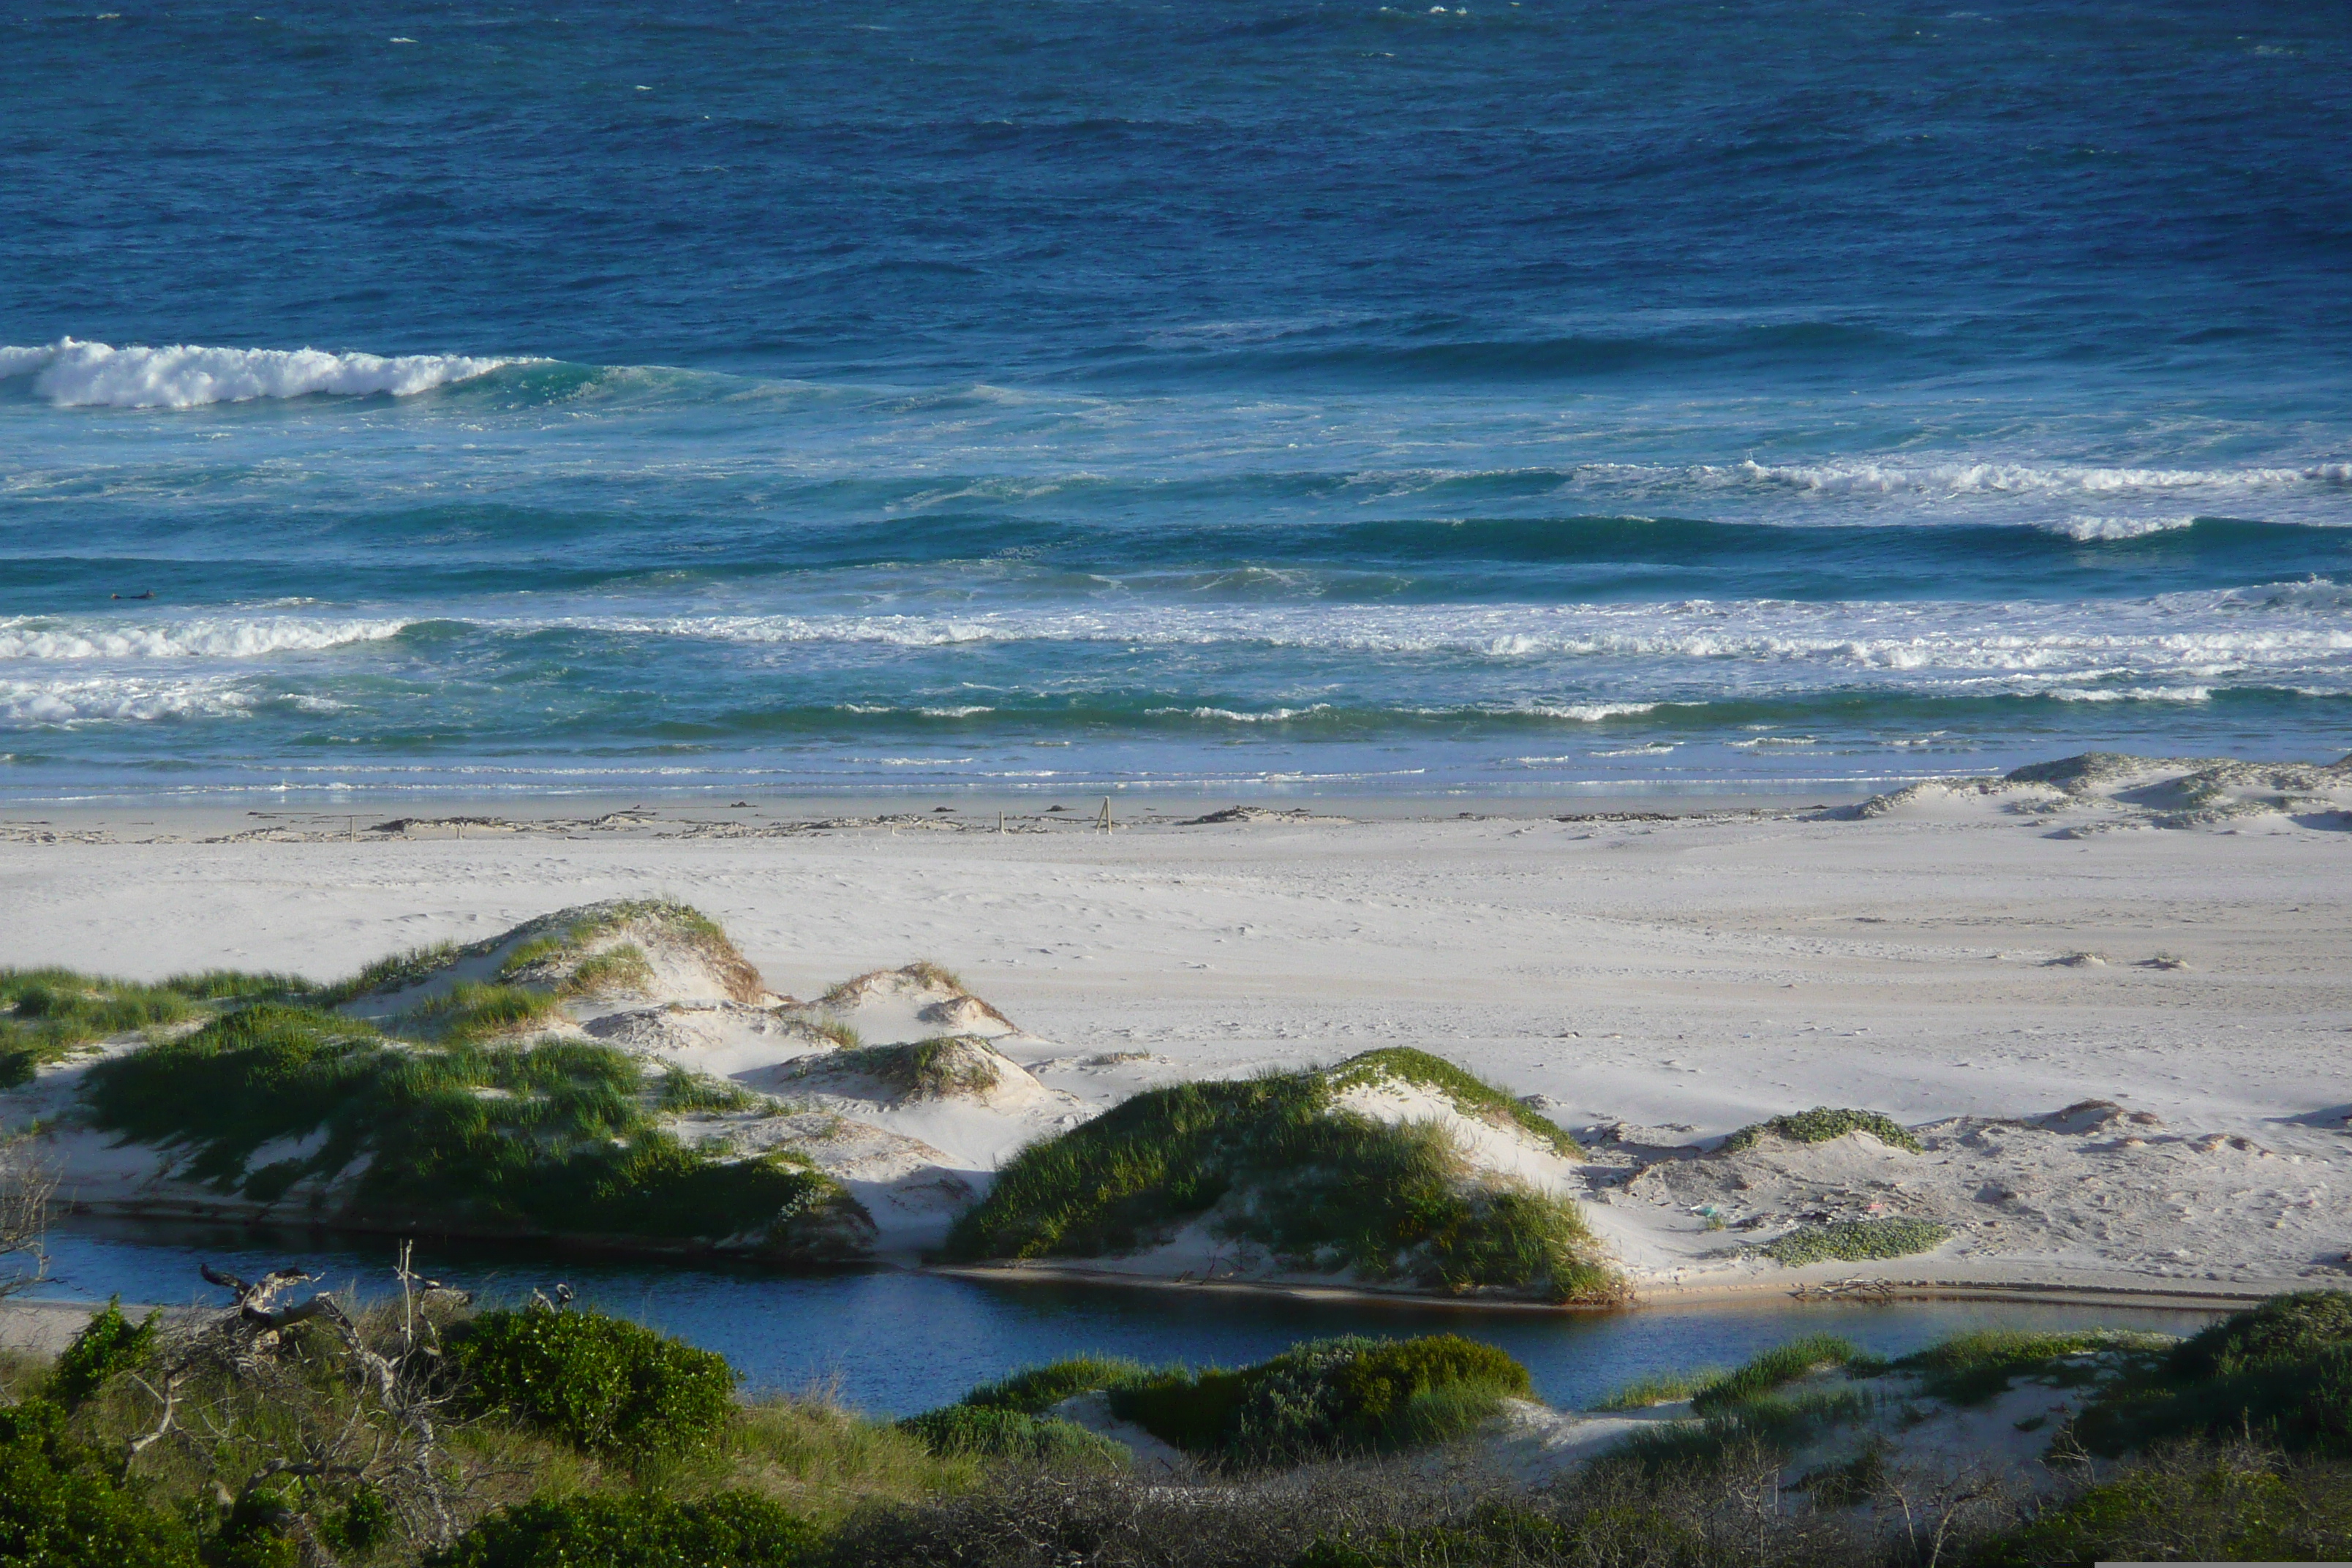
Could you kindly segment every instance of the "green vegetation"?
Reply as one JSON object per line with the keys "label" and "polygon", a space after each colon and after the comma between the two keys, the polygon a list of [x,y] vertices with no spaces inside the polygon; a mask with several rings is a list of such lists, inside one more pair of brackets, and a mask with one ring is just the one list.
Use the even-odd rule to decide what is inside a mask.
{"label": "green vegetation", "polygon": [[153,1352],[160,1312],[151,1312],[140,1324],[132,1325],[121,1312],[119,1296],[110,1298],[105,1310],[93,1316],[59,1355],[50,1378],[49,1395],[70,1410],[98,1392],[115,1374],[143,1363]]}
{"label": "green vegetation", "polygon": [[[340,1217],[488,1230],[638,1236],[674,1241],[756,1238],[764,1248],[799,1257],[840,1254],[864,1219],[836,1183],[781,1155],[724,1163],[685,1146],[655,1121],[662,1095],[678,1092],[667,1079],[649,1083],[638,1060],[606,1046],[550,1040],[529,1046],[423,1048],[387,1040],[362,1024],[310,1009],[264,1002],[215,1020],[192,1035],[93,1067],[86,1090],[95,1124],[139,1142],[187,1150],[186,1178],[271,1203],[305,1180],[318,1184],[311,1205]],[[274,1143],[299,1151],[254,1169],[256,1152]]]}
{"label": "green vegetation", "polygon": [[1721,1146],[1722,1152],[1736,1152],[1754,1146],[1767,1132],[1795,1142],[1810,1144],[1824,1142],[1854,1131],[1865,1131],[1884,1143],[1916,1153],[1925,1152],[1917,1139],[1906,1129],[1883,1113],[1869,1110],[1817,1107],[1811,1110],[1775,1118],[1742,1128],[1728,1136]]}
{"label": "green vegetation", "polygon": [[1236,1371],[1149,1373],[1109,1386],[1111,1410],[1179,1448],[1224,1463],[1245,1467],[1291,1464],[1344,1454],[1393,1451],[1440,1443],[1472,1431],[1494,1415],[1503,1398],[1529,1394],[1527,1369],[1502,1351],[1453,1335],[1432,1335],[1398,1342],[1352,1336],[1303,1343],[1262,1363]]}
{"label": "green vegetation", "polygon": [[0,1562],[34,1568],[196,1568],[195,1539],[175,1512],[152,1506],[142,1487],[121,1479],[113,1462],[96,1446],[68,1433],[65,1410],[42,1399],[0,1407]]}
{"label": "green vegetation", "polygon": [[1700,1391],[1726,1375],[1720,1369],[1702,1369],[1691,1372],[1664,1372],[1644,1375],[1614,1390],[1591,1408],[1603,1412],[1632,1411],[1690,1400]]}
{"label": "green vegetation", "polygon": [[1352,1268],[1366,1279],[1404,1279],[1452,1291],[1503,1290],[1558,1300],[1612,1300],[1618,1289],[1573,1202],[1516,1187],[1475,1184],[1462,1152],[1434,1125],[1390,1126],[1336,1108],[1328,1077],[1299,1072],[1236,1082],[1192,1082],[1136,1095],[1097,1120],[1024,1150],[1004,1166],[986,1200],[959,1218],[947,1241],[946,1253],[957,1258],[1083,1257],[1137,1251],[1204,1215],[1220,1236],[1265,1245],[1287,1265],[1316,1269]]}
{"label": "green vegetation", "polygon": [[515,986],[461,981],[404,1015],[399,1023],[399,1032],[450,1045],[463,1045],[514,1037],[530,1031],[562,1016],[559,1001],[550,994]]}
{"label": "green vegetation", "polygon": [[929,1453],[941,1458],[966,1456],[997,1459],[1014,1459],[1067,1468],[1125,1468],[1131,1461],[1127,1447],[1069,1421],[1007,1408],[956,1405],[901,1420],[899,1427],[923,1443]]}
{"label": "green vegetation", "polygon": [[844,1050],[815,1064],[824,1072],[849,1071],[870,1076],[906,1098],[938,1099],[958,1094],[979,1094],[996,1087],[1001,1075],[986,1046],[963,1037],[940,1037],[908,1044],[859,1047],[844,1041]]}
{"label": "green vegetation", "polygon": [[2171,1342],[2159,1338],[2103,1331],[2065,1333],[1988,1329],[1963,1334],[1891,1363],[1895,1370],[1918,1373],[1922,1394],[1957,1405],[1977,1405],[1997,1397],[2024,1375],[2067,1386],[2089,1383],[2095,1373],[2088,1359],[2103,1352],[2138,1349]]}
{"label": "green vegetation", "polygon": [[306,997],[317,988],[302,976],[288,973],[215,969],[166,977],[161,987],[201,1002],[244,1001],[267,998],[288,999]]}
{"label": "green vegetation", "polygon": [[1362,1053],[1329,1070],[1328,1080],[1339,1091],[1387,1078],[1438,1090],[1466,1115],[1507,1121],[1551,1146],[1562,1157],[1580,1160],[1584,1151],[1565,1131],[1516,1098],[1437,1056],[1412,1047],[1387,1047]]}
{"label": "green vegetation", "polygon": [[827,1020],[811,1025],[814,1033],[833,1042],[835,1047],[846,1049],[855,1049],[862,1045],[862,1035],[855,1026],[838,1020]]}
{"label": "green vegetation", "polygon": [[2014,1530],[1983,1543],[1970,1560],[1970,1568],[2034,1568],[2103,1562],[2329,1562],[2352,1558],[2352,1469],[2340,1461],[2300,1460],[2242,1447],[2219,1451],[2188,1448],[2163,1455],[2153,1463],[2088,1488]]}
{"label": "green vegetation", "polygon": [[1950,1229],[1937,1223],[1911,1217],[1894,1216],[1830,1224],[1802,1226],[1753,1250],[1790,1268],[1832,1260],[1857,1261],[1895,1258],[1931,1250],[1950,1237]]}
{"label": "green vegetation", "polygon": [[455,1341],[455,1356],[474,1408],[508,1416],[593,1453],[648,1455],[688,1449],[709,1442],[725,1426],[733,1410],[734,1375],[723,1358],[631,1322],[591,1311],[493,1310],[473,1321]]}
{"label": "green vegetation", "polygon": [[2162,1355],[2146,1352],[2127,1359],[2121,1376],[2103,1389],[2075,1422],[2076,1438],[2093,1453],[2113,1455],[2182,1439],[2257,1439],[2287,1450],[2352,1455],[2352,1300],[2331,1290],[2281,1295],[2214,1324]]}
{"label": "green vegetation", "polygon": [[973,1388],[960,1403],[963,1406],[1040,1414],[1077,1394],[1138,1383],[1151,1374],[1144,1364],[1123,1358],[1081,1356],[1017,1372],[1000,1381]]}
{"label": "green vegetation", "polygon": [[168,986],[151,986],[48,968],[0,971],[0,1089],[30,1081],[38,1067],[65,1058],[78,1047],[133,1030],[184,1022],[200,1011],[187,994]]}
{"label": "green vegetation", "polygon": [[461,948],[454,942],[443,942],[422,946],[375,961],[348,978],[318,989],[307,999],[314,1005],[323,1008],[337,1008],[362,996],[401,990],[424,983],[478,949]]}
{"label": "green vegetation", "polygon": [[524,1504],[486,1518],[446,1551],[426,1559],[431,1568],[793,1568],[820,1561],[824,1536],[812,1523],[767,1499],[747,1491],[726,1491],[703,1499],[675,1500],[654,1494],[574,1497]]}
{"label": "green vegetation", "polygon": [[1699,1389],[1694,1395],[1694,1409],[1704,1415],[1752,1402],[1811,1374],[1831,1367],[1843,1367],[1864,1359],[1861,1352],[1848,1341],[1833,1336],[1815,1334],[1761,1353],[1740,1367]]}

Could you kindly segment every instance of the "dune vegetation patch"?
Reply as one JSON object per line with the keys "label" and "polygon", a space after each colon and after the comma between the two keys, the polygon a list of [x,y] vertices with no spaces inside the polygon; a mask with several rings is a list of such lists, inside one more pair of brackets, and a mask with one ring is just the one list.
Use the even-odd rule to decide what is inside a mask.
{"label": "dune vegetation patch", "polygon": [[1941,1223],[1912,1217],[1890,1216],[1801,1226],[1752,1251],[1790,1268],[1829,1261],[1861,1261],[1893,1258],[1933,1250],[1950,1237],[1951,1230]]}
{"label": "dune vegetation patch", "polygon": [[1339,1091],[1387,1079],[1435,1090],[1467,1115],[1514,1125],[1549,1146],[1563,1158],[1580,1159],[1584,1150],[1569,1133],[1527,1104],[1449,1061],[1414,1047],[1384,1047],[1360,1054],[1329,1069],[1327,1079]]}
{"label": "dune vegetation patch", "polygon": [[1725,1152],[1736,1152],[1755,1146],[1767,1133],[1796,1143],[1817,1144],[1856,1131],[1866,1132],[1885,1144],[1916,1153],[1924,1152],[1924,1147],[1910,1131],[1883,1113],[1865,1110],[1817,1107],[1811,1110],[1778,1117],[1741,1128],[1727,1137],[1720,1148]]}
{"label": "dune vegetation patch", "polygon": [[813,1068],[828,1074],[845,1072],[868,1076],[904,1098],[932,1100],[983,1094],[996,1088],[1002,1079],[995,1054],[981,1042],[964,1037],[942,1037],[906,1044],[874,1046],[847,1045],[833,1055],[817,1058]]}
{"label": "dune vegetation patch", "polygon": [[1237,1369],[1150,1368],[1125,1359],[1085,1356],[1034,1367],[974,1389],[958,1404],[901,1424],[931,1432],[1015,1432],[1075,1395],[1104,1391],[1112,1414],[1180,1449],[1219,1467],[1254,1468],[1410,1449],[1444,1442],[1474,1431],[1496,1414],[1504,1399],[1529,1397],[1531,1385],[1526,1367],[1498,1349],[1455,1335],[1443,1334],[1397,1341],[1351,1336],[1304,1342],[1260,1363]]}
{"label": "dune vegetation patch", "polygon": [[395,1026],[397,1031],[449,1045],[461,1045],[518,1036],[562,1019],[558,999],[545,993],[508,984],[462,981],[404,1014]]}
{"label": "dune vegetation patch", "polygon": [[2113,1456],[2173,1441],[2260,1441],[2291,1453],[2314,1451],[2352,1458],[2352,1296],[2321,1289],[2276,1297],[2207,1328],[2174,1347],[2126,1356],[2121,1375],[2107,1383],[2074,1422],[2075,1436],[2093,1453]]}
{"label": "dune vegetation patch", "polygon": [[37,1067],[63,1058],[78,1047],[114,1036],[153,1026],[178,1023],[197,1016],[200,1009],[189,994],[167,985],[147,985],[87,975],[58,968],[0,971],[0,1089],[29,1081]]}
{"label": "dune vegetation patch", "polygon": [[[133,1140],[184,1152],[183,1177],[269,1204],[307,1181],[312,1210],[348,1220],[566,1234],[615,1234],[677,1240],[734,1238],[760,1249],[833,1255],[863,1224],[863,1215],[837,1184],[785,1153],[730,1162],[688,1147],[657,1122],[664,1098],[675,1105],[683,1089],[673,1072],[650,1079],[639,1059],[604,1046],[551,1039],[528,1045],[408,1046],[338,1015],[279,1004],[260,1004],[215,1020],[191,1035],[96,1065],[84,1090],[94,1124]],[[284,1152],[257,1166],[256,1157],[272,1146]]]}
{"label": "dune vegetation patch", "polygon": [[922,1443],[933,1456],[944,1458],[962,1457],[1013,1460],[1058,1468],[1124,1469],[1133,1458],[1128,1447],[1068,1420],[1007,1408],[956,1405],[900,1420],[899,1428]]}
{"label": "dune vegetation patch", "polygon": [[1134,1252],[1159,1244],[1196,1219],[1223,1238],[1263,1245],[1285,1266],[1313,1271],[1349,1270],[1370,1281],[1400,1279],[1455,1293],[1498,1291],[1557,1300],[1613,1299],[1622,1289],[1572,1200],[1486,1177],[1438,1125],[1391,1125],[1335,1107],[1331,1079],[1311,1071],[1234,1082],[1194,1082],[1143,1092],[1089,1122],[1024,1149],[1003,1167],[985,1201],[958,1218],[944,1249],[954,1259],[1087,1258]]}

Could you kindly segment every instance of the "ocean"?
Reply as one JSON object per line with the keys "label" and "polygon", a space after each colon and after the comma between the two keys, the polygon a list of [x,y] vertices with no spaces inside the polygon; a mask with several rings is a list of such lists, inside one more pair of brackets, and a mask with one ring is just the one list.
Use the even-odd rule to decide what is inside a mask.
{"label": "ocean", "polygon": [[1853,790],[2095,750],[2334,760],[2352,734],[2352,9],[2214,4],[1372,4],[1246,0],[303,5],[23,0],[0,26],[0,796],[11,800],[750,793],[1560,795]]}

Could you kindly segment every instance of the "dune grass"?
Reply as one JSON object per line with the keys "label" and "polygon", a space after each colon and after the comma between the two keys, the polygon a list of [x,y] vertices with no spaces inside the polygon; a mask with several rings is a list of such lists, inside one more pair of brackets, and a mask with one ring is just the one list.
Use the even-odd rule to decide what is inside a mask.
{"label": "dune grass", "polygon": [[1865,1131],[1885,1144],[1916,1153],[1925,1150],[1915,1135],[1884,1113],[1864,1110],[1818,1107],[1743,1127],[1728,1136],[1721,1146],[1722,1152],[1734,1152],[1754,1146],[1768,1133],[1796,1142],[1809,1144],[1824,1142],[1854,1131]]}
{"label": "dune grass", "polygon": [[1890,1258],[1929,1251],[1949,1238],[1951,1231],[1940,1223],[1909,1217],[1890,1217],[1802,1226],[1752,1250],[1790,1268],[1832,1260],[1856,1261]]}
{"label": "dune grass", "polygon": [[2017,1378],[2029,1375],[2066,1385],[2090,1383],[2095,1374],[2081,1357],[2116,1349],[2140,1350],[2168,1342],[2160,1339],[2104,1330],[2067,1333],[1994,1329],[1964,1333],[1892,1363],[1893,1369],[1918,1374],[1921,1393],[1959,1405],[1982,1404],[2007,1391]]}
{"label": "dune grass", "polygon": [[911,1043],[873,1047],[845,1046],[837,1055],[821,1059],[817,1064],[824,1072],[851,1071],[872,1077],[903,1096],[917,1099],[940,1099],[957,1095],[984,1093],[997,1086],[1001,1075],[987,1047],[967,1037],[940,1037]]}
{"label": "dune grass", "polygon": [[933,1457],[1007,1459],[1066,1468],[1125,1469],[1132,1461],[1127,1447],[1069,1421],[1007,1408],[957,1405],[921,1414],[898,1422],[899,1429],[919,1441]]}
{"label": "dune grass", "polygon": [[960,1402],[965,1405],[1041,1414],[1066,1400],[1081,1394],[1133,1384],[1150,1375],[1150,1369],[1129,1359],[1083,1355],[1019,1371],[999,1381],[975,1387]]}
{"label": "dune grass", "polygon": [[1565,1158],[1581,1159],[1582,1147],[1562,1129],[1514,1097],[1444,1058],[1414,1047],[1378,1048],[1349,1058],[1330,1069],[1328,1076],[1334,1088],[1341,1090],[1387,1078],[1435,1089],[1452,1100],[1465,1114],[1508,1121],[1544,1142]]}
{"label": "dune grass", "polygon": [[2168,1442],[2206,1439],[2262,1441],[2291,1453],[2314,1452],[2352,1457],[2352,1299],[2338,1291],[2315,1290],[2275,1297],[2212,1325],[2161,1353],[2146,1350],[2122,1358],[2121,1374],[2105,1386],[2074,1422],[2076,1437],[2093,1453],[2114,1456]]}
{"label": "dune grass", "polygon": [[[91,1071],[88,1096],[96,1124],[133,1140],[187,1150],[186,1177],[270,1203],[304,1181],[329,1183],[361,1169],[313,1202],[344,1218],[688,1239],[766,1232],[772,1246],[826,1248],[826,1224],[842,1220],[848,1199],[832,1181],[782,1156],[723,1163],[685,1147],[655,1121],[662,1089],[627,1053],[597,1045],[551,1040],[526,1046],[404,1047],[336,1014],[264,1003],[216,1020],[190,1036],[100,1064]],[[255,1155],[271,1143],[295,1150],[255,1169]]]}
{"label": "dune grass", "polygon": [[1693,1398],[1694,1408],[1702,1415],[1749,1403],[1819,1371],[1859,1363],[1873,1365],[1857,1347],[1841,1337],[1813,1334],[1763,1352],[1696,1391]]}
{"label": "dune grass", "polygon": [[1091,1257],[1133,1251],[1154,1244],[1185,1223],[1210,1215],[1219,1235],[1265,1246],[1286,1263],[1318,1270],[1350,1269],[1370,1279],[1402,1279],[1458,1293],[1494,1289],[1559,1300],[1612,1300],[1619,1288],[1572,1201],[1515,1187],[1474,1184],[1460,1151],[1434,1126],[1391,1126],[1332,1108],[1333,1088],[1322,1074],[1300,1072],[1241,1081],[1189,1083],[1139,1094],[1097,1120],[1024,1149],[1003,1168],[987,1199],[958,1218],[944,1249],[953,1258]]}
{"label": "dune grass", "polygon": [[1720,1368],[1706,1368],[1685,1372],[1663,1372],[1647,1374],[1620,1386],[1591,1408],[1599,1412],[1620,1412],[1643,1409],[1691,1400],[1701,1391],[1727,1375]]}
{"label": "dune grass", "polygon": [[115,1036],[155,1026],[181,1023],[198,1016],[202,1010],[186,991],[170,984],[152,985],[84,974],[60,968],[0,971],[0,1089],[29,1081],[40,1066],[61,1060],[81,1047]]}
{"label": "dune grass", "polygon": [[459,982],[402,1015],[394,1026],[398,1033],[456,1046],[515,1037],[562,1018],[559,999],[545,992],[494,983]]}

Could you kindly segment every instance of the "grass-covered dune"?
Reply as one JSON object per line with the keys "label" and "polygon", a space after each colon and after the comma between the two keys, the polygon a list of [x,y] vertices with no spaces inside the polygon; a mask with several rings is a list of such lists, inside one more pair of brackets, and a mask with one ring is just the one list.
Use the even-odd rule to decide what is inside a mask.
{"label": "grass-covered dune", "polygon": [[572,1040],[475,1045],[459,1029],[440,1042],[403,1041],[333,1012],[274,1001],[246,1005],[196,1030],[93,1065],[83,1095],[98,1129],[178,1153],[182,1178],[266,1205],[291,1199],[313,1217],[343,1224],[473,1234],[625,1237],[646,1243],[719,1246],[765,1256],[817,1259],[855,1254],[870,1223],[839,1184],[785,1152],[719,1160],[686,1144],[662,1123],[678,1112],[736,1105],[740,1090],[674,1069],[650,1074],[645,1061],[612,1047]]}
{"label": "grass-covered dune", "polygon": [[986,1199],[957,1221],[944,1250],[952,1260],[1088,1258],[1150,1249],[1197,1221],[1221,1238],[1262,1245],[1286,1267],[1315,1272],[1348,1271],[1362,1281],[1570,1301],[1615,1300],[1622,1290],[1571,1198],[1496,1174],[1437,1120],[1384,1121],[1345,1103],[1350,1091],[1390,1086],[1435,1096],[1465,1116],[1560,1156],[1577,1152],[1568,1135],[1500,1091],[1425,1052],[1385,1049],[1327,1069],[1165,1088],[1138,1095],[1089,1122],[1025,1149],[1003,1167]]}

